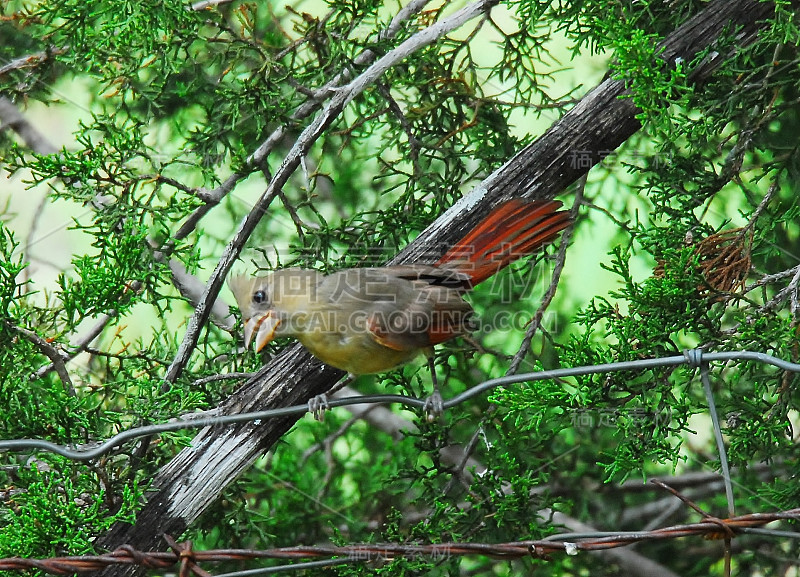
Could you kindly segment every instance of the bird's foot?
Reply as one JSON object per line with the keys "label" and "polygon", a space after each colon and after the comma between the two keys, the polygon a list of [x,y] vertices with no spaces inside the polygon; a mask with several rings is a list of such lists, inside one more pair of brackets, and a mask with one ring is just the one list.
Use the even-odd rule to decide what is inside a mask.
{"label": "bird's foot", "polygon": [[325,393],[316,396],[308,401],[308,409],[316,420],[322,422],[324,419],[324,413],[330,409],[329,402],[329,396],[333,396],[339,391],[356,379],[357,376],[349,373]]}
{"label": "bird's foot", "polygon": [[439,418],[443,413],[444,409],[443,405],[444,403],[438,388],[434,390],[433,394],[426,399],[423,406],[424,412],[425,410],[427,421],[432,422]]}
{"label": "bird's foot", "polygon": [[324,414],[329,408],[328,398],[326,394],[321,394],[314,397],[308,401],[308,409],[312,414],[315,420],[322,422],[324,419]]}

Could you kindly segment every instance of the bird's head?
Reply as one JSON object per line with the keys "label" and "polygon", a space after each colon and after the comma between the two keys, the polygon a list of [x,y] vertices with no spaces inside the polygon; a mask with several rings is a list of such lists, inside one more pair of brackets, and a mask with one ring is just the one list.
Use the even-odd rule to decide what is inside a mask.
{"label": "bird's head", "polygon": [[246,349],[253,341],[257,352],[278,336],[292,336],[295,331],[291,328],[297,323],[291,322],[299,316],[304,316],[314,301],[319,274],[315,271],[296,268],[289,268],[273,272],[261,277],[232,276],[228,283],[241,311],[244,323],[244,342]]}

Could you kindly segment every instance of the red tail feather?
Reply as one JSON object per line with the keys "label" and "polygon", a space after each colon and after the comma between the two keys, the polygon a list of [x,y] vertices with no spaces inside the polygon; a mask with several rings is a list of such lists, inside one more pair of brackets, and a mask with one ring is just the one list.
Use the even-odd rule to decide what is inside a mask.
{"label": "red tail feather", "polygon": [[557,234],[569,225],[571,221],[568,212],[558,211],[562,204],[558,201],[529,201],[521,199],[511,199],[498,206],[478,225],[445,254],[436,264],[457,270],[470,276],[472,286],[479,284],[516,260],[530,255],[555,238]]}

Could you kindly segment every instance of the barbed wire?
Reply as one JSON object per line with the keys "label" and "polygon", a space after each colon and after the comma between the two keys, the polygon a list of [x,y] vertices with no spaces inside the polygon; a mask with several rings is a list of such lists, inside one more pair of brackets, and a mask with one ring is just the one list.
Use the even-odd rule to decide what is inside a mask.
{"label": "barbed wire", "polygon": [[[702,536],[712,539],[729,539],[772,522],[783,520],[800,520],[800,507],[780,512],[756,513],[721,519],[704,514],[704,521],[644,531],[628,531],[577,533],[561,533],[541,539],[499,543],[454,542],[422,545],[414,544],[369,543],[344,546],[296,546],[262,550],[248,549],[193,550],[191,541],[178,543],[168,536],[163,536],[172,550],[165,552],[144,552],[125,545],[107,554],[39,559],[10,558],[0,559],[0,571],[17,571],[38,569],[47,573],[59,575],[97,571],[113,565],[134,565],[149,569],[166,569],[180,563],[180,577],[187,577],[191,574],[201,577],[211,577],[210,573],[200,567],[200,563],[270,559],[292,560],[311,559],[317,560],[273,567],[250,569],[221,574],[216,577],[248,577],[253,575],[305,569],[336,564],[385,562],[400,557],[437,560],[476,555],[502,559],[516,559],[527,557],[547,560],[551,554],[562,552],[574,556],[580,552],[612,549],[640,542],[665,540],[691,536]],[[780,537],[800,539],[800,533],[780,531]]]}
{"label": "barbed wire", "polygon": [[[492,389],[518,383],[579,376],[590,374],[641,370],[654,368],[685,365],[695,368],[707,367],[710,362],[741,360],[758,362],[800,374],[800,365],[763,353],[752,351],[714,352],[708,353],[696,348],[686,350],[682,355],[546,370],[499,377],[485,381],[445,401],[442,406],[447,410]],[[175,421],[164,423],[131,428],[117,434],[105,441],[90,447],[74,448],[39,439],[0,440],[0,451],[12,451],[41,450],[57,454],[76,461],[90,461],[111,452],[114,448],[134,439],[175,431],[253,422],[257,425],[260,420],[289,415],[310,412],[309,405],[295,405],[273,409],[229,415],[193,417],[189,415]],[[389,404],[396,403],[420,409],[426,408],[426,400],[402,395],[382,394],[349,397],[327,401],[329,408],[366,404]],[[708,378],[707,373],[702,375],[705,386]]]}

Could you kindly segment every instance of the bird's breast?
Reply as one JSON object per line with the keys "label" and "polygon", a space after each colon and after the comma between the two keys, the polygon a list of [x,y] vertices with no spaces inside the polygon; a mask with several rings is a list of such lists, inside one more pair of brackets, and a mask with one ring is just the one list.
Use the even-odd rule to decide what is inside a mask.
{"label": "bird's breast", "polygon": [[315,356],[327,364],[353,374],[369,374],[389,371],[410,361],[418,355],[421,350],[401,351],[391,349],[380,344],[368,333],[355,333],[351,331],[314,331],[297,336],[301,343]]}

